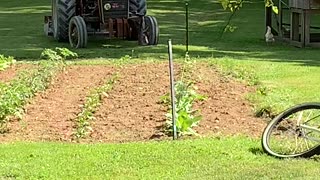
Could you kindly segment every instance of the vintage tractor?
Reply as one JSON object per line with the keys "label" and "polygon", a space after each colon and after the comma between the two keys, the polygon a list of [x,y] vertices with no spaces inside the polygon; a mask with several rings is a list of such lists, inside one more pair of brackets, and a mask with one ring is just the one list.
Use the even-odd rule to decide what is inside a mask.
{"label": "vintage tractor", "polygon": [[155,17],[145,15],[147,11],[146,6],[146,0],[52,0],[52,16],[45,16],[45,20],[44,31],[46,35],[53,36],[56,40],[61,42],[65,41],[69,41],[71,47],[78,48],[82,48],[87,47],[88,35],[103,35],[109,38],[118,38],[130,40],[137,40],[140,45],[155,45],[158,43],[159,35],[159,29],[157,21]]}

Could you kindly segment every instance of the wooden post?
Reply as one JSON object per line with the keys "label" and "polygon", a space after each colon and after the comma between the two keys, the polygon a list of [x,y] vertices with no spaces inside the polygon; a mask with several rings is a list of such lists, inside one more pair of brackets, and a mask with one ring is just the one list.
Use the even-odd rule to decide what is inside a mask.
{"label": "wooden post", "polygon": [[310,14],[307,10],[305,13],[305,44],[307,47],[310,43]]}
{"label": "wooden post", "polygon": [[283,1],[279,0],[278,15],[278,23],[279,21],[278,30],[279,33],[278,34],[280,39],[284,38],[283,37],[283,29],[282,31],[283,25],[283,17],[282,6],[282,2]]}
{"label": "wooden post", "polygon": [[295,12],[291,12],[291,24],[290,37],[291,41],[299,41],[299,13]]}
{"label": "wooden post", "polygon": [[272,25],[272,7],[266,7],[265,10],[265,25],[266,29],[265,27],[266,30],[268,25],[269,26],[271,27]]}
{"label": "wooden post", "polygon": [[305,14],[306,10],[302,10],[301,17],[301,41],[300,39],[302,46],[303,48],[305,45],[305,36],[306,38],[305,31]]}

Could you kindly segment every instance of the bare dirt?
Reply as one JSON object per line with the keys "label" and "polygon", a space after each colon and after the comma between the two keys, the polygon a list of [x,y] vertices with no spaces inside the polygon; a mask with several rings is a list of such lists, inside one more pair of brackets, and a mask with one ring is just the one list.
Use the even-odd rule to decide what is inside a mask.
{"label": "bare dirt", "polygon": [[[81,111],[85,98],[92,88],[99,86],[107,79],[111,78],[113,73],[118,72],[119,77],[112,90],[105,95],[99,108],[95,114],[95,120],[90,122],[92,130],[83,141],[88,142],[119,142],[142,141],[153,139],[166,139],[162,132],[162,128],[166,120],[165,115],[167,111],[167,107],[159,103],[160,97],[169,91],[169,79],[167,63],[151,63],[127,65],[122,67],[102,66],[70,66],[62,73],[57,76],[54,81],[46,91],[38,94],[25,108],[26,113],[21,120],[11,121],[8,125],[10,132],[0,135],[0,141],[4,142],[20,140],[29,141],[72,141],[72,134],[75,130],[75,118]],[[206,64],[199,64],[194,67],[194,73],[192,77],[195,81],[199,93],[207,96],[207,100],[197,103],[195,107],[200,110],[203,118],[198,127],[195,128],[200,135],[211,136],[219,133],[227,135],[241,134],[259,138],[265,125],[263,120],[254,117],[250,104],[245,98],[246,94],[254,89],[224,76],[220,75],[214,67],[210,67]],[[175,66],[179,75],[179,66]],[[5,71],[10,74],[10,70]]]}
{"label": "bare dirt", "polygon": [[31,64],[15,64],[11,66],[3,71],[0,71],[0,82],[1,82],[5,83],[10,81],[15,78],[19,75],[19,71],[20,72],[27,69],[36,68],[36,66]]}

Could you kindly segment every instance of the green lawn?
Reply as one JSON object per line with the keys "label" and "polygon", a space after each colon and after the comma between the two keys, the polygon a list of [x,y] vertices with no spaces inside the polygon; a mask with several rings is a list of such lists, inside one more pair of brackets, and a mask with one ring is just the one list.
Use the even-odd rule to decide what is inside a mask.
{"label": "green lawn", "polygon": [[280,160],[267,156],[260,151],[258,141],[243,137],[231,137],[227,138],[218,138],[177,141],[119,144],[73,144],[39,143],[17,143],[4,145],[0,146],[0,178],[35,179],[58,179],[62,178],[69,179],[290,179],[295,178],[312,179],[316,179],[320,171],[318,167],[319,163],[317,158],[309,160],[302,159],[298,160]]}
{"label": "green lawn", "polygon": [[[36,143],[20,142],[0,145],[0,179],[58,179],[62,178],[71,179],[317,179],[320,172],[318,158],[303,160],[279,160],[262,153],[259,139],[252,139],[245,137],[220,137],[178,141],[117,144],[90,144]],[[228,15],[216,1],[210,0],[190,1],[190,60],[210,62],[214,67],[220,67],[223,73],[243,79],[248,83],[257,82],[258,93],[247,95],[257,110],[266,109],[276,113],[294,104],[309,101],[320,101],[320,70],[318,57],[319,49],[311,48],[299,49],[279,42],[271,45],[266,45],[264,41],[264,6],[263,1],[251,0],[245,4],[243,8],[231,22],[239,28],[234,32],[225,34],[220,38],[221,32]],[[167,60],[167,41],[170,37],[174,44],[174,60],[183,60],[185,53],[185,35],[184,2],[176,0],[167,1],[161,0],[148,0],[149,13],[157,17],[160,25],[160,45],[152,47],[139,47],[136,42],[96,39],[90,38],[87,49],[75,50],[79,55],[80,59],[68,63],[89,64],[97,64],[112,63],[121,59],[126,59],[129,55],[133,60],[144,61],[156,61]],[[28,0],[20,1],[2,0],[0,6],[0,54],[14,56],[19,61],[34,61],[39,59],[40,52],[45,48],[69,47],[68,43],[59,43],[43,35],[43,16],[50,13],[50,0]]]}

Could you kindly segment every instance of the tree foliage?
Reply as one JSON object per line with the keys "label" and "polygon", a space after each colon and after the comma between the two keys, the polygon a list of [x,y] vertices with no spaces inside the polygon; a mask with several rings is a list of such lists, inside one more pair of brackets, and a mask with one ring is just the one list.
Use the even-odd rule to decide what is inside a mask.
{"label": "tree foliage", "polygon": [[240,9],[242,6],[244,0],[219,0],[224,10],[231,10],[229,11],[234,12]]}
{"label": "tree foliage", "polygon": [[[236,12],[242,8],[244,1],[245,0],[219,0],[224,10],[227,10],[231,12],[231,14],[228,19],[226,24],[223,29],[223,32],[227,32],[227,31],[232,32],[237,28],[236,26],[232,25],[231,26],[231,21]],[[264,0],[265,4],[265,7],[271,7],[275,14],[278,14],[278,9],[275,5],[273,1],[274,0]],[[223,33],[221,35],[222,36]]]}

